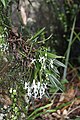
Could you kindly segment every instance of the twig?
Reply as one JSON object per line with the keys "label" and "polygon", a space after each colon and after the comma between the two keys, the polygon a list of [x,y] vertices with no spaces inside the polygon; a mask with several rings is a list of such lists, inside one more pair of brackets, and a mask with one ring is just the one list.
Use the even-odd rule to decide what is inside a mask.
{"label": "twig", "polygon": [[71,74],[71,73],[76,71],[80,69],[80,66],[73,68],[72,70],[67,73],[67,75]]}
{"label": "twig", "polygon": [[70,38],[68,46],[67,54],[65,62],[66,67],[64,68],[63,79],[64,80],[65,79],[67,74],[67,70],[69,58],[71,46],[71,44],[73,37],[74,30],[76,21],[76,16],[74,19],[72,28]]}
{"label": "twig", "polygon": [[2,69],[0,72],[0,75],[5,72],[5,71],[8,67],[9,63],[6,63],[6,64]]}
{"label": "twig", "polygon": [[67,116],[76,110],[80,108],[80,105],[78,106],[70,111],[71,112],[68,112]]}

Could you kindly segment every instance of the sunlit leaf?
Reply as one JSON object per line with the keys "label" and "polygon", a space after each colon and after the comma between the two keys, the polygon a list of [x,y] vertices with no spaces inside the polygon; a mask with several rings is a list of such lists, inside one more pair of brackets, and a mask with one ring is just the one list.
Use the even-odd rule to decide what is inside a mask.
{"label": "sunlit leaf", "polygon": [[33,40],[41,34],[45,29],[46,28],[43,28],[37,32],[30,40]]}
{"label": "sunlit leaf", "polygon": [[38,112],[42,110],[51,106],[53,104],[51,103],[49,104],[48,104],[39,108],[38,108],[33,112],[31,114],[27,119],[28,120],[30,120],[32,117],[34,115]]}
{"label": "sunlit leaf", "polygon": [[6,8],[8,1],[9,0],[1,0],[2,3],[5,8]]}
{"label": "sunlit leaf", "polygon": [[58,66],[66,67],[63,63],[57,60],[54,60],[54,64]]}
{"label": "sunlit leaf", "polygon": [[[47,53],[47,57],[52,59],[61,58],[65,58],[62,56],[58,56],[52,53],[48,52]],[[46,51],[39,51],[41,52],[44,57],[46,53]]]}

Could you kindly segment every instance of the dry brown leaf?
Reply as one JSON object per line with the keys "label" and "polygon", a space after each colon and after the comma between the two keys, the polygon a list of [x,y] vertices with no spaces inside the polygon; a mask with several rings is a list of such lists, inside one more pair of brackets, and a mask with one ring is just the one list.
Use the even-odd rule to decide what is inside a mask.
{"label": "dry brown leaf", "polygon": [[67,116],[68,111],[65,109],[62,114],[65,116]]}
{"label": "dry brown leaf", "polygon": [[57,106],[61,104],[61,103],[68,102],[74,98],[75,96],[75,91],[72,86],[71,89],[70,89],[66,92],[61,94],[59,101],[59,104],[58,102]]}
{"label": "dry brown leaf", "polygon": [[12,102],[9,97],[10,96],[4,95],[4,99],[6,100],[6,104],[9,105],[13,104],[12,103]]}
{"label": "dry brown leaf", "polygon": [[76,99],[74,104],[77,105],[79,105],[80,103],[80,98],[78,98]]}
{"label": "dry brown leaf", "polygon": [[68,101],[72,100],[75,96],[75,91],[72,86],[71,89],[68,90],[65,94],[65,100]]}
{"label": "dry brown leaf", "polygon": [[62,102],[65,98],[64,94],[61,94],[59,101],[60,102]]}
{"label": "dry brown leaf", "polygon": [[12,102],[9,97],[10,96],[5,95],[7,94],[2,95],[4,94],[0,94],[0,102],[3,106],[4,104],[4,108],[8,108],[7,107],[12,104]]}
{"label": "dry brown leaf", "polygon": [[57,112],[60,116],[61,112],[60,109],[59,111],[58,109]]}
{"label": "dry brown leaf", "polygon": [[61,116],[56,113],[52,113],[52,117],[53,116],[57,118],[61,118]]}

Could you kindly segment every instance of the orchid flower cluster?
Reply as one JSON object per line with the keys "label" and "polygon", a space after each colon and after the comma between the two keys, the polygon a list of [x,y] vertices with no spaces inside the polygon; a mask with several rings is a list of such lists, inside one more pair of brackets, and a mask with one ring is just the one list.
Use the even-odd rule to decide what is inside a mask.
{"label": "orchid flower cluster", "polygon": [[28,82],[25,82],[25,90],[27,90],[27,95],[30,99],[32,97],[36,98],[40,98],[40,100],[43,96],[44,94],[45,96],[45,92],[47,88],[47,84],[46,83],[42,83],[42,84],[39,82],[36,83],[34,79],[33,82],[30,86],[30,82],[26,83]]}

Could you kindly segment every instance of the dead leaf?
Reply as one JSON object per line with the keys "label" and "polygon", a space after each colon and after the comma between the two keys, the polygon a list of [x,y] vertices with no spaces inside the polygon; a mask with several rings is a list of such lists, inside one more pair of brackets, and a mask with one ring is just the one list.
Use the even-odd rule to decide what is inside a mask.
{"label": "dead leaf", "polygon": [[65,116],[67,116],[68,111],[65,109],[62,114]]}
{"label": "dead leaf", "polygon": [[5,107],[3,108],[7,108],[10,104],[11,106],[12,102],[9,97],[8,95],[4,94],[0,94],[0,103]]}
{"label": "dead leaf", "polygon": [[61,118],[61,116],[56,113],[52,113],[52,117],[53,116],[57,118]]}
{"label": "dead leaf", "polygon": [[78,98],[76,99],[74,104],[77,105],[79,105],[80,103],[80,98]]}
{"label": "dead leaf", "polygon": [[75,97],[75,91],[72,86],[65,94],[65,99],[67,102],[71,100]]}

